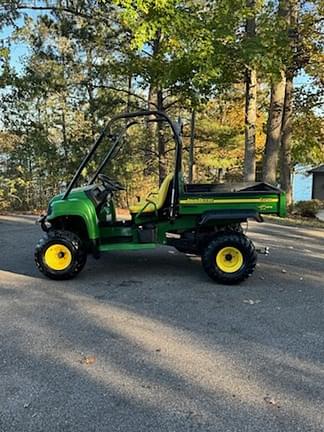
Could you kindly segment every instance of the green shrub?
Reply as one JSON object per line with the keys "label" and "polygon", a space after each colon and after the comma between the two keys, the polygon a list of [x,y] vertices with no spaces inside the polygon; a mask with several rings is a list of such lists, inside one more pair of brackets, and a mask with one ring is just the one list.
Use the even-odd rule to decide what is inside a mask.
{"label": "green shrub", "polygon": [[324,201],[313,199],[315,200],[304,201],[300,201],[296,203],[292,206],[292,214],[297,215],[302,217],[315,218],[316,218],[316,215],[319,210],[324,208]]}

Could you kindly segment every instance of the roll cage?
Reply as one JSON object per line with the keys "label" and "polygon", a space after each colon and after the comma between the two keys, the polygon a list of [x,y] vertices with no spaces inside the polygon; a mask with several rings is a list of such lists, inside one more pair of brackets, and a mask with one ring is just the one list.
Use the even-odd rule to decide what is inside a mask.
{"label": "roll cage", "polygon": [[[99,136],[86,156],[85,156],[68,186],[62,198],[63,200],[67,199],[71,191],[76,184],[83,170],[91,159],[104,139],[108,134],[113,124],[122,119],[133,119],[141,117],[155,117],[154,119],[150,118],[146,122],[153,122],[166,121],[171,128],[176,145],[174,165],[174,175],[173,177],[169,219],[174,219],[176,212],[175,212],[179,199],[179,174],[181,170],[182,142],[182,123],[180,119],[176,122],[173,122],[169,116],[162,111],[154,110],[144,110],[131,113],[127,113],[119,114],[111,118],[105,126]],[[124,135],[130,127],[141,122],[136,120],[132,120],[120,131],[112,145],[88,183],[89,186],[94,183],[108,162],[119,152],[120,148],[119,146]]]}

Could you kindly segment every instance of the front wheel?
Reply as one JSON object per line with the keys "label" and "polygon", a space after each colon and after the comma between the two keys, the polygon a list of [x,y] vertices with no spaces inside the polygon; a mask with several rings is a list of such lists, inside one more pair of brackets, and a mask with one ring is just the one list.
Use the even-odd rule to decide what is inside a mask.
{"label": "front wheel", "polygon": [[79,237],[75,234],[69,231],[61,230],[54,230],[48,232],[38,243],[35,250],[35,260],[37,268],[48,277],[52,279],[61,280],[73,278],[75,276],[82,270],[86,262],[87,255],[84,247]]}
{"label": "front wheel", "polygon": [[211,240],[202,251],[202,264],[204,269],[210,278],[217,282],[225,284],[236,284],[248,278],[253,272],[255,268],[257,259],[257,254],[254,246],[251,240],[247,238],[244,234],[237,232],[225,232],[218,235]]}

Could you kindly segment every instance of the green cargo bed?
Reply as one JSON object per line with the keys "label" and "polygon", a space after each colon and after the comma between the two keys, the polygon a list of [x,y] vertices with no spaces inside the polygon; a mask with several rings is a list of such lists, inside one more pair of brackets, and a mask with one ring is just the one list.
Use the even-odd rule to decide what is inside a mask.
{"label": "green cargo bed", "polygon": [[286,216],[286,200],[285,193],[278,188],[262,182],[246,182],[242,183],[212,184],[186,184],[180,198],[180,214],[201,214],[205,207],[205,211],[216,210],[254,210],[264,214],[274,214],[282,217]]}

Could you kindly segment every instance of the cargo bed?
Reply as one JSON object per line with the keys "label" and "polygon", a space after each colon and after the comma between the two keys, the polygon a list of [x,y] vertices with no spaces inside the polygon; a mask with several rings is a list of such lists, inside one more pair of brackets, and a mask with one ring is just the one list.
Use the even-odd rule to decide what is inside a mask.
{"label": "cargo bed", "polygon": [[180,214],[201,214],[205,206],[207,210],[225,210],[229,211],[234,210],[254,210],[262,214],[275,214],[282,217],[286,216],[286,200],[285,193],[278,188],[262,182],[244,182],[240,183],[210,184],[185,184],[180,199]]}

